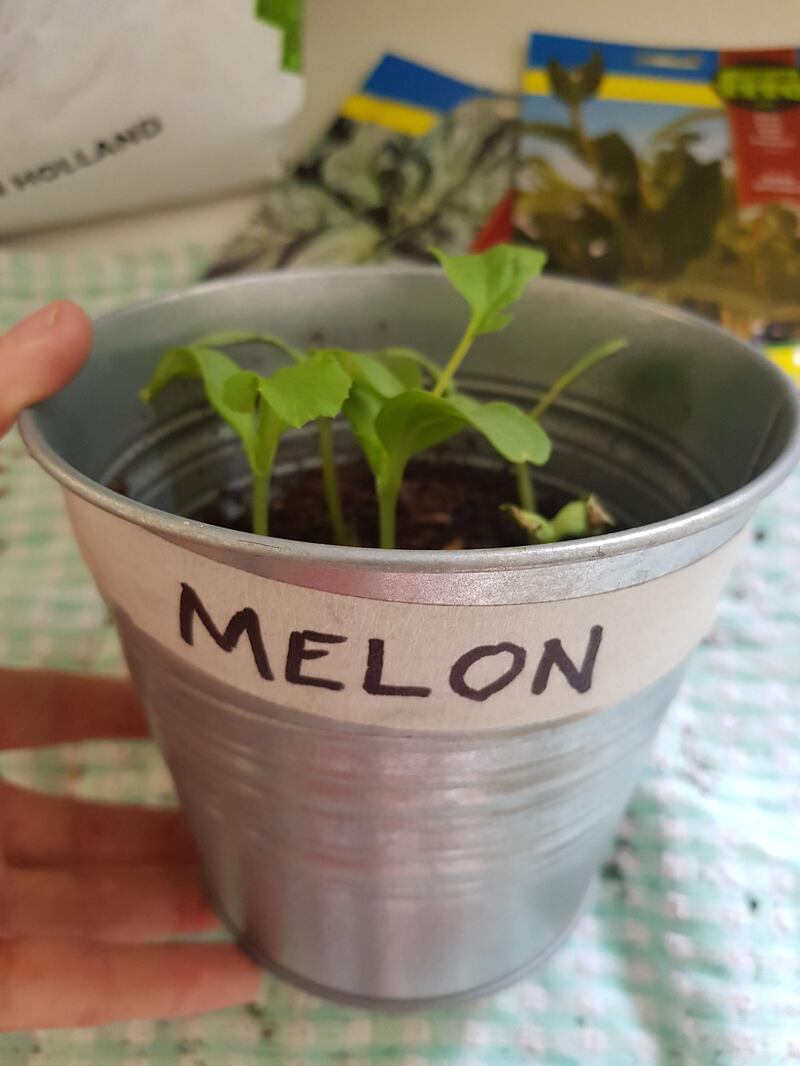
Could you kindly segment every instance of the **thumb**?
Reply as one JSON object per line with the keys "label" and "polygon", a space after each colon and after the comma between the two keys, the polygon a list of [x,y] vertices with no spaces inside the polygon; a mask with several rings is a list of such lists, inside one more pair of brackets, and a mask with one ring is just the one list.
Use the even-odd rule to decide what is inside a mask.
{"label": "thumb", "polygon": [[16,325],[0,339],[0,436],[8,429],[22,410],[56,392],[76,374],[85,360],[91,347],[92,329],[90,320],[82,309],[69,301],[57,301],[42,308]]}

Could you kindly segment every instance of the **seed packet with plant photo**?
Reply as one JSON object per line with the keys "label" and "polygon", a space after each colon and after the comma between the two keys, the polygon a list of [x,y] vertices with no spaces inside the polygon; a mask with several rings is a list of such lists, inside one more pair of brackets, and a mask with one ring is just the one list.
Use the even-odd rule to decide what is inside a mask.
{"label": "seed packet with plant photo", "polygon": [[525,77],[520,159],[515,179],[514,236],[547,250],[551,271],[612,283],[704,313],[745,338],[760,343],[800,382],[800,77],[797,50],[728,51],[642,47],[538,34],[532,35]]}
{"label": "seed packet with plant photo", "polygon": [[517,132],[517,103],[397,56],[385,55],[358,91],[347,99],[327,133],[288,178],[269,186],[254,217],[223,249],[207,276],[294,266],[380,262],[398,255],[427,261],[431,245],[451,254],[483,249],[508,237],[510,230],[511,188]]}

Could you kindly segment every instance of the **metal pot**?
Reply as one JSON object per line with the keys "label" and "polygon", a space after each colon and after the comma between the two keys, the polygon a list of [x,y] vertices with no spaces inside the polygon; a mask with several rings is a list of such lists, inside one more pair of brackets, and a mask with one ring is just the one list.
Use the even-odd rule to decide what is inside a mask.
{"label": "metal pot", "polygon": [[[690,652],[711,624],[715,602],[734,560],[737,542],[757,503],[784,478],[799,455],[798,405],[789,382],[759,354],[702,320],[612,291],[548,278],[532,285],[506,331],[482,339],[469,359],[462,384],[477,394],[530,402],[589,346],[618,336],[631,347],[580,380],[547,418],[556,453],[542,477],[572,493],[596,490],[625,528],[593,539],[549,546],[447,552],[385,551],[263,539],[188,519],[224,485],[245,478],[240,449],[192,387],[171,390],[154,411],[136,397],[164,349],[210,330],[250,328],[278,333],[297,344],[337,344],[365,349],[405,343],[444,359],[464,326],[465,306],[435,271],[392,269],[268,274],[217,283],[112,314],[98,321],[93,357],[71,386],[23,418],[23,434],[34,457],[61,482],[80,547],[115,617],[127,659],[201,851],[210,895],[241,943],[267,966],[312,991],[358,1003],[406,1006],[489,992],[538,964],[566,936],[580,909]],[[299,432],[281,452],[286,469],[313,462],[313,437]],[[472,464],[492,461],[471,441],[448,444]],[[236,351],[246,365],[263,365],[274,357],[255,348]],[[335,435],[341,453],[352,447],[345,425]]]}

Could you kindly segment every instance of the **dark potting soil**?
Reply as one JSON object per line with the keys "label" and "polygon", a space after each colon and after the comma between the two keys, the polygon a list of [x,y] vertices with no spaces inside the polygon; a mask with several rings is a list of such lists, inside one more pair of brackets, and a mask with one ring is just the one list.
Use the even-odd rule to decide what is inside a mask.
{"label": "dark potting soil", "polygon": [[[517,500],[514,473],[504,468],[484,468],[455,463],[433,464],[423,461],[409,463],[401,492],[397,518],[397,547],[407,549],[451,549],[517,546],[525,542],[516,523],[500,509],[501,504]],[[271,536],[315,543],[332,543],[333,539],[323,495],[321,472],[315,469],[282,475],[273,481],[269,520]],[[378,542],[377,507],[372,477],[365,463],[355,462],[337,468],[345,518],[361,546],[375,546]],[[191,516],[201,521],[231,529],[249,532],[251,527],[249,490],[223,490],[210,504]],[[542,487],[539,493],[539,505],[544,515],[554,514],[568,497]]]}

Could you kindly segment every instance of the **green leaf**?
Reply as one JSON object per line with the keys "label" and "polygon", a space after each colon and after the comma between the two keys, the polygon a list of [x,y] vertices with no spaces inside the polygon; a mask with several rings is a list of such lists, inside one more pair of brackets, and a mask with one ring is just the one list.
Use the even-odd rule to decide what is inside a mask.
{"label": "green leaf", "polygon": [[343,349],[320,349],[334,355],[352,379],[371,388],[380,395],[390,399],[406,389],[422,387],[422,369],[430,366],[432,375],[437,375],[441,367],[411,349],[398,347],[384,349],[368,353],[351,351]]}
{"label": "green leaf", "polygon": [[302,23],[301,0],[255,0],[255,17],[270,24],[281,30],[283,34],[282,67],[289,72],[300,73],[302,66]]}
{"label": "green leaf", "polygon": [[504,312],[519,299],[530,281],[542,273],[546,260],[545,253],[537,249],[500,244],[480,254],[457,256],[451,256],[437,249],[430,249],[442,265],[451,283],[467,302],[472,312],[471,327],[473,335],[498,331],[508,324],[510,317]]}
{"label": "green leaf", "polygon": [[449,402],[466,417],[470,425],[480,433],[501,456],[513,463],[526,462],[541,466],[549,459],[551,451],[551,440],[541,426],[516,406],[505,402],[497,401],[479,405],[473,400],[460,396],[450,397]]}
{"label": "green leaf", "polygon": [[480,433],[500,455],[511,462],[529,462],[539,465],[547,461],[551,446],[547,434],[521,410],[513,405],[499,401],[483,404],[464,396],[440,397],[421,390],[409,390],[385,404],[376,421],[376,432],[387,453],[405,463],[411,456],[445,441],[466,427],[471,427]]}
{"label": "green leaf", "polygon": [[404,389],[417,389],[422,387],[423,370],[427,371],[435,379],[441,368],[430,360],[412,349],[397,347],[377,351],[373,354],[375,359],[379,360],[401,383]]}
{"label": "green leaf", "polygon": [[252,414],[255,410],[257,397],[259,393],[259,375],[251,371],[241,371],[228,378],[224,388],[224,397],[227,404],[234,410],[238,412]]}
{"label": "green leaf", "polygon": [[370,354],[339,349],[323,349],[313,354],[328,354],[334,357],[353,382],[357,382],[370,388],[379,395],[388,398],[397,395],[404,390],[404,382],[386,366],[382,360]]}
{"label": "green leaf", "polygon": [[339,414],[351,388],[352,380],[332,353],[323,351],[298,364],[278,370],[268,377],[259,379],[259,391],[263,399],[282,421],[296,429],[320,417],[332,418]]}
{"label": "green leaf", "polygon": [[382,469],[386,456],[386,450],[376,430],[376,420],[385,400],[370,388],[355,381],[342,410],[363,450],[372,473],[377,477]]}
{"label": "green leaf", "polygon": [[396,504],[405,466],[411,457],[451,438],[465,428],[476,429],[504,458],[517,463],[544,463],[549,455],[551,443],[541,427],[513,405],[501,402],[485,404],[466,396],[444,396],[418,389],[409,389],[394,397],[385,399],[363,384],[355,384],[345,407],[345,412],[362,446],[375,478],[378,497],[382,548],[394,545]]}
{"label": "green leaf", "polygon": [[468,420],[449,400],[421,390],[409,390],[385,403],[378,415],[375,424],[377,437],[392,460],[402,466],[414,455],[445,441],[463,429]]}
{"label": "green leaf", "polygon": [[415,349],[403,346],[393,346],[388,348],[379,350],[374,354],[378,357],[386,357],[391,358],[397,356],[416,363],[434,379],[441,370],[440,364],[423,353]]}
{"label": "green leaf", "polygon": [[281,338],[271,334],[247,331],[230,330],[217,332],[200,337],[192,342],[192,346],[215,348],[226,348],[242,344],[261,343],[275,348],[285,354],[294,361],[299,361],[306,357],[302,350],[291,345]]}
{"label": "green leaf", "polygon": [[469,417],[475,412],[479,410],[481,406],[480,402],[467,394],[458,392],[454,390],[448,398],[465,417]]}
{"label": "green leaf", "polygon": [[368,354],[335,349],[330,350],[351,377],[353,384],[343,408],[343,412],[363,450],[374,476],[379,477],[386,458],[386,450],[376,430],[376,420],[386,400],[398,396],[410,388],[418,388],[421,380],[420,365],[425,358],[409,349],[396,348]]}
{"label": "green leaf", "polygon": [[237,363],[223,353],[212,348],[196,347],[182,347],[169,350],[161,358],[148,385],[140,393],[143,402],[149,402],[171,382],[180,378],[198,378],[202,381],[206,396],[211,406],[242,440],[249,458],[252,458],[254,426],[252,417],[231,406],[226,395],[226,387],[229,380],[242,372]]}

